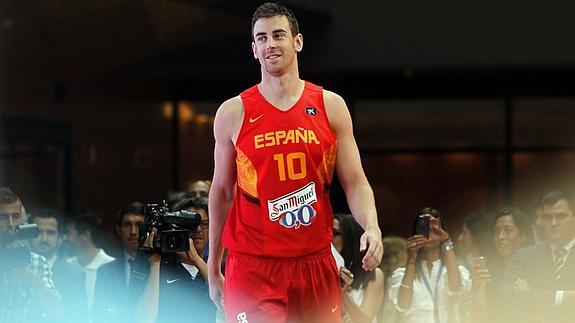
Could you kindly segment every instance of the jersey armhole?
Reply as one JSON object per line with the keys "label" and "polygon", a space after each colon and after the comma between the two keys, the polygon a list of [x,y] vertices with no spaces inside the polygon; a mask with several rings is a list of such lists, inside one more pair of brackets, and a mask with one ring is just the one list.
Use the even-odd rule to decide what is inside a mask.
{"label": "jersey armhole", "polygon": [[236,139],[234,143],[234,147],[237,148],[237,143],[239,142],[243,135],[245,131],[244,132],[245,125],[247,121],[247,117],[248,113],[247,112],[247,108],[248,104],[246,104],[246,99],[252,95],[244,95],[244,93],[243,93],[239,96],[240,98],[241,106],[240,104],[239,108],[242,109],[243,114],[242,119],[238,133]]}
{"label": "jersey armhole", "polygon": [[324,117],[327,123],[325,124],[329,125],[329,128],[334,139],[337,144],[337,135],[334,130],[330,120],[326,103],[325,98],[325,94],[327,90],[326,90],[321,87],[320,86],[321,92],[320,91],[321,98],[321,102],[323,111],[325,116]]}

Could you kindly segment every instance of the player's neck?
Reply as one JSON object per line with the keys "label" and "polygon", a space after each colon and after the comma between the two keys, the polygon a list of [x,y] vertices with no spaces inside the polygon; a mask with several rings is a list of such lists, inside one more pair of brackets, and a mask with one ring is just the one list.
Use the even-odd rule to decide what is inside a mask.
{"label": "player's neck", "polygon": [[262,81],[258,86],[260,93],[271,103],[279,109],[288,109],[299,100],[305,86],[305,82],[296,75],[285,74],[280,76],[262,75]]}

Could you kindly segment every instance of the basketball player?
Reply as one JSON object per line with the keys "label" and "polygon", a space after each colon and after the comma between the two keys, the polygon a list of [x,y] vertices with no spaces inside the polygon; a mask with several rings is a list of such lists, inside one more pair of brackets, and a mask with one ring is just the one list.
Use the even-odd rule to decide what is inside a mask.
{"label": "basketball player", "polygon": [[[333,226],[333,216],[329,200],[329,190],[335,168],[352,212],[365,231],[361,239],[361,249],[367,252],[362,261],[364,270],[374,270],[382,258],[383,249],[372,190],[363,171],[357,146],[353,135],[351,118],[344,100],[336,94],[299,78],[297,55],[304,46],[296,18],[290,10],[276,3],[265,3],[256,9],[252,19],[253,54],[261,66],[261,82],[222,104],[217,113],[214,126],[215,144],[215,169],[209,200],[211,218],[208,269],[211,299],[219,306],[224,305],[228,322],[339,322],[340,318],[338,269],[330,252]],[[224,246],[228,249],[225,283],[220,267]]]}

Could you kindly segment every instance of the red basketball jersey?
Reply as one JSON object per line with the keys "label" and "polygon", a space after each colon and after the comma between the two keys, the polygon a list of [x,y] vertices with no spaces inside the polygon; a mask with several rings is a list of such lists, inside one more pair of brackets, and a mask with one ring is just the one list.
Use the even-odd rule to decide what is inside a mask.
{"label": "red basketball jersey", "polygon": [[329,123],[324,104],[322,88],[306,81],[304,90],[299,100],[287,111],[280,110],[267,102],[256,85],[240,94],[243,103],[244,119],[236,143],[237,188],[235,199],[223,231],[223,244],[232,251],[254,255],[274,257],[296,257],[313,253],[329,248],[333,231],[333,216],[329,198],[329,190],[335,166],[337,144],[335,135]]}

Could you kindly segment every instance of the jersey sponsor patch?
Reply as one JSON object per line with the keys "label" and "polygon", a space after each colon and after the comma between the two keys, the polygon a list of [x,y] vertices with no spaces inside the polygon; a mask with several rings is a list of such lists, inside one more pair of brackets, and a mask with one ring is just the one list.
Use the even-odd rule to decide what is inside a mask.
{"label": "jersey sponsor patch", "polygon": [[317,112],[315,107],[305,107],[305,113],[309,115],[316,116]]}
{"label": "jersey sponsor patch", "polygon": [[268,200],[268,205],[269,219],[272,221],[279,221],[279,224],[287,228],[298,228],[302,225],[307,226],[311,224],[312,220],[315,216],[316,212],[312,205],[317,202],[317,197],[314,181],[297,190],[273,200]]}

